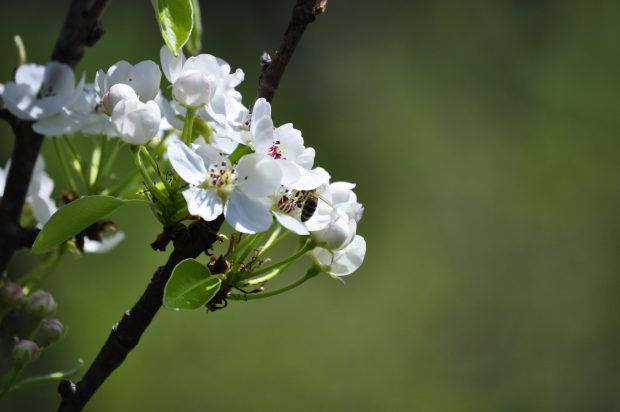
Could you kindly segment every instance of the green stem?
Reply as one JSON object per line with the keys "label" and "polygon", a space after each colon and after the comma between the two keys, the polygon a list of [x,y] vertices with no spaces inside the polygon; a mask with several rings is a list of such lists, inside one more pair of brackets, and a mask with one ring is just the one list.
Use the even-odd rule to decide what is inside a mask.
{"label": "green stem", "polygon": [[53,272],[60,262],[67,248],[64,243],[62,246],[49,254],[30,272],[21,278],[20,282],[22,285],[24,294],[28,294],[30,290],[34,289],[46,276]]}
{"label": "green stem", "polygon": [[249,274],[252,278],[262,274],[270,272],[282,266],[289,264],[298,259],[314,248],[315,246],[314,242],[308,241],[301,249],[292,255],[285,259],[279,262],[256,271]]}
{"label": "green stem", "polygon": [[120,139],[115,139],[115,143],[101,170],[99,174],[99,179],[101,176],[105,176],[109,174],[112,167],[122,145]]}
{"label": "green stem", "polygon": [[268,240],[260,251],[258,255],[259,257],[266,254],[274,248],[286,238],[290,235],[291,232],[287,230],[283,234],[279,235],[281,231],[281,226],[278,227],[272,234]]}
{"label": "green stem", "polygon": [[166,204],[166,198],[162,192],[157,188],[149,175],[142,161],[140,154],[139,149],[135,149],[137,150],[133,150],[133,154],[135,163],[142,176],[147,187],[151,194],[162,204]]}
{"label": "green stem", "polygon": [[146,158],[155,172],[157,172],[168,193],[172,193],[172,189],[170,185],[164,175],[162,174],[158,164],[157,163],[150,154],[148,150],[147,150],[145,146],[141,145],[140,147],[140,151]]}
{"label": "green stem", "polygon": [[91,187],[96,188],[105,159],[107,142],[107,137],[103,133],[100,137],[99,145],[93,151],[91,160],[90,171],[90,183]]}
{"label": "green stem", "polygon": [[35,338],[43,322],[43,318],[36,320],[36,323],[30,333],[28,339],[32,341],[34,341]]}
{"label": "green stem", "polygon": [[240,244],[238,250],[242,250],[241,255],[237,258],[233,257],[234,261],[231,272],[234,277],[240,266],[245,260],[251,252],[255,249],[257,245],[262,239],[265,235],[265,232],[262,232],[251,235]]}
{"label": "green stem", "polygon": [[50,373],[45,375],[26,378],[15,384],[10,387],[9,391],[12,392],[21,389],[37,385],[50,383],[57,382],[64,379],[68,379],[77,374],[84,364],[83,359],[78,359],[78,364],[73,368],[66,371],[61,371]]}
{"label": "green stem", "polygon": [[306,273],[304,276],[295,282],[284,287],[270,292],[266,292],[255,294],[229,294],[226,299],[237,300],[250,300],[261,299],[270,297],[278,295],[293,289],[299,286],[304,283],[308,280],[316,276],[320,271],[316,267],[312,266]]}
{"label": "green stem", "polygon": [[0,399],[2,399],[4,395],[8,392],[18,375],[22,368],[23,367],[19,366],[15,365],[16,366],[13,366],[8,374],[8,378],[5,384],[5,385],[0,392]]}
{"label": "green stem", "polygon": [[187,108],[186,117],[185,115],[184,125],[182,133],[182,141],[189,145],[192,142],[194,118],[196,113],[196,110],[192,108]]}
{"label": "green stem", "polygon": [[68,167],[67,160],[62,152],[58,142],[58,138],[52,138],[54,148],[57,156],[60,163],[67,183],[71,191],[76,194],[79,193],[78,190],[77,185],[74,180]]}
{"label": "green stem", "polygon": [[91,190],[89,183],[89,181],[86,170],[83,166],[83,162],[81,157],[79,153],[73,144],[67,136],[62,136],[63,140],[66,146],[73,157],[73,162],[70,163],[76,171],[81,177],[86,188],[86,192],[90,194]]}

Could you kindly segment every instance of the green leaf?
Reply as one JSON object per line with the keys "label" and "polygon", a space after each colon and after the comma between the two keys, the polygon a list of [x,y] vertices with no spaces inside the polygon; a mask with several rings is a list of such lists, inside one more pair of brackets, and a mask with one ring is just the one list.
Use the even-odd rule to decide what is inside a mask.
{"label": "green leaf", "polygon": [[201,15],[199,1],[197,0],[192,0],[193,16],[193,27],[191,31],[190,37],[185,45],[186,50],[192,55],[196,55],[200,52],[202,48],[202,44],[201,39],[203,30],[202,25]]}
{"label": "green leaf", "polygon": [[170,278],[165,286],[163,302],[164,306],[175,310],[184,309],[196,309],[206,304],[219,291],[221,283],[220,279],[211,275],[209,271],[204,265],[193,259],[186,259],[179,263],[174,269]]}
{"label": "green leaf", "polygon": [[54,213],[37,237],[31,250],[36,253],[43,253],[51,250],[93,224],[124,204],[124,201],[114,197],[98,195],[83,197],[64,206]]}
{"label": "green leaf", "polygon": [[192,0],[153,0],[159,26],[164,40],[174,56],[178,56],[180,50],[190,37],[194,22],[193,15]]}

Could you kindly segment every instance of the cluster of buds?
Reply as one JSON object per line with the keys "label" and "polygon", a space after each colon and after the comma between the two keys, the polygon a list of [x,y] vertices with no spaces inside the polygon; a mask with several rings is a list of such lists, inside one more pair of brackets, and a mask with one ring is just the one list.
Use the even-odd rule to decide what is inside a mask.
{"label": "cluster of buds", "polygon": [[[5,281],[0,290],[0,314],[1,312],[0,324],[5,332],[0,339],[14,339],[12,357],[16,365],[20,368],[37,359],[42,351],[50,345],[59,341],[65,335],[65,327],[58,319],[52,318],[58,307],[53,297],[49,292],[42,290],[37,290],[25,295],[22,286],[17,282]],[[27,336],[27,338],[19,338],[18,335]],[[15,318],[19,322],[12,322]],[[14,328],[15,332],[11,333]]]}

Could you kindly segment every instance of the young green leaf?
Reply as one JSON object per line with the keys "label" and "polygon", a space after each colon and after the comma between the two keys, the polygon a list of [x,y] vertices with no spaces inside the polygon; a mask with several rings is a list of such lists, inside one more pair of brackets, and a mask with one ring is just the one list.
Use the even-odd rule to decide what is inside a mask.
{"label": "young green leaf", "polygon": [[62,207],[55,213],[45,225],[37,237],[31,250],[36,253],[43,253],[49,251],[104,217],[124,204],[124,201],[114,197],[97,195],[91,196],[83,197]]}
{"label": "young green leaf", "polygon": [[221,283],[220,279],[211,275],[208,269],[197,261],[193,259],[186,259],[179,263],[174,269],[170,278],[165,286],[163,302],[164,306],[175,310],[184,309],[196,309],[208,303],[219,290]]}
{"label": "young green leaf", "polygon": [[174,56],[178,56],[180,50],[190,37],[194,23],[193,14],[192,0],[153,0],[159,26],[164,40]]}
{"label": "young green leaf", "polygon": [[201,51],[202,47],[201,36],[202,38],[202,26],[200,6],[198,0],[192,0],[193,14],[193,27],[191,31],[190,37],[185,45],[186,50],[192,55],[197,55]]}

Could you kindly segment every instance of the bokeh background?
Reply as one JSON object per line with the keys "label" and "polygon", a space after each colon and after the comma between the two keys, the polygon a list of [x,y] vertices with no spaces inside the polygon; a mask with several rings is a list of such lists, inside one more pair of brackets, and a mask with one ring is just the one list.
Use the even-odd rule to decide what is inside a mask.
{"label": "bokeh background", "polygon": [[[347,279],[346,287],[324,275],[290,293],[266,301],[234,302],[218,313],[161,311],[137,348],[94,397],[87,411],[612,411],[620,405],[620,242],[620,104],[619,1],[589,2],[540,0],[420,1],[333,0],[327,13],[308,29],[273,102],[276,124],[292,122],[303,131],[307,144],[317,148],[318,163],[330,170],[334,179],[354,181],[367,211],[358,231],[367,238],[368,251],[363,268]],[[45,285],[59,301],[59,316],[70,328],[69,335],[26,373],[71,367],[79,356],[89,365],[112,326],[139,296],[153,271],[166,257],[147,246],[158,232],[158,224],[143,207],[131,206],[113,215],[128,237],[112,254],[67,259]],[[205,50],[246,71],[246,80],[240,88],[248,105],[255,94],[260,52],[277,48],[294,1],[202,1]],[[157,59],[161,39],[148,1],[114,2],[105,17],[106,34],[77,69],[93,80],[95,70],[121,60]],[[45,63],[59,30],[68,1],[19,0],[0,4],[0,80],[9,81],[15,63],[12,35],[22,34],[31,61]],[[58,398],[52,385],[9,395],[0,406],[1,410],[55,410]],[[44,150],[59,193],[63,182],[49,143]],[[13,138],[4,124],[0,128],[2,162],[8,158]]]}

